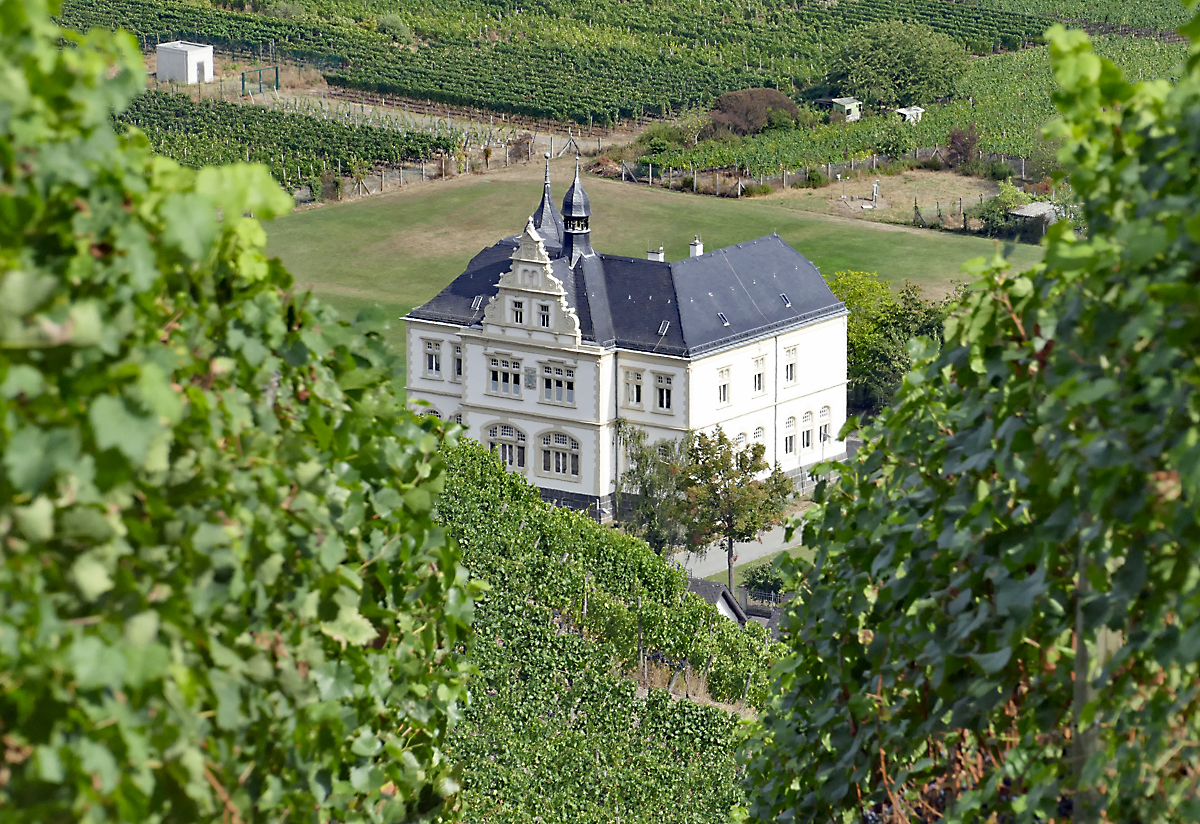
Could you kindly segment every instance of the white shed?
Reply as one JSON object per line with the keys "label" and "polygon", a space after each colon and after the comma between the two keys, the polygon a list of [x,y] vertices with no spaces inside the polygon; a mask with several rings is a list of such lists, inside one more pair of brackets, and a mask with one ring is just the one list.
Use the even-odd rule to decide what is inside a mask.
{"label": "white shed", "polygon": [[926,110],[918,106],[910,106],[896,109],[896,112],[900,115],[904,122],[920,122],[925,111]]}
{"label": "white shed", "polygon": [[157,45],[157,78],[161,81],[175,81],[189,85],[212,82],[214,75],[214,62],[213,47],[187,41],[174,41]]}

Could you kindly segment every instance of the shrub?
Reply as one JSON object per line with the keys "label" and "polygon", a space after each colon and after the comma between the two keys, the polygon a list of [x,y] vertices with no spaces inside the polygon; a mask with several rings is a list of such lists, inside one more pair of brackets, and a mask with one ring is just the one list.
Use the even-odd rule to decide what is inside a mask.
{"label": "shrub", "polygon": [[966,163],[975,160],[979,138],[976,125],[973,121],[965,130],[957,127],[953,128],[948,135],[946,156],[949,164],[957,168]]}
{"label": "shrub", "polygon": [[799,188],[809,188],[814,189],[821,188],[828,185],[829,179],[825,173],[820,168],[814,167],[809,169],[805,180],[801,181],[796,181],[793,186]]}
{"label": "shrub", "polygon": [[774,193],[774,188],[768,184],[760,184],[753,183],[743,186],[743,195],[751,197],[768,195]]}
{"label": "shrub", "polygon": [[794,120],[800,113],[794,101],[775,89],[757,88],[728,92],[718,97],[710,117],[712,124],[709,130],[714,133],[728,132],[738,135],[747,135],[759,133],[768,124],[771,110],[776,111]]}
{"label": "shrub", "polygon": [[277,0],[268,5],[263,12],[268,16],[283,19],[299,19],[304,17],[306,11],[305,7],[302,3],[291,0]]}
{"label": "shrub", "polygon": [[921,162],[921,167],[931,171],[940,171],[944,169],[944,164],[941,158],[935,155]]}
{"label": "shrub", "polygon": [[377,29],[391,37],[396,42],[403,44],[411,43],[413,39],[413,32],[401,16],[393,12],[388,12],[379,17],[377,23]]}
{"label": "shrub", "polygon": [[6,750],[0,792],[5,823],[259,820],[302,810],[313,820],[385,819],[401,821],[434,814],[458,784],[442,746],[466,698],[462,649],[468,638],[473,609],[457,547],[432,525],[432,501],[444,482],[441,423],[407,415],[394,393],[400,365],[382,342],[383,313],[366,311],[352,327],[299,294],[279,261],[266,258],[261,220],[289,211],[293,203],[258,165],[190,170],[152,154],[141,134],[115,136],[111,116],[145,87],[140,55],[132,37],[103,30],[81,36],[57,29],[43,0],[0,0],[0,68],[7,108],[0,122],[0,293],[0,673],[0,713]]}
{"label": "shrub", "polygon": [[783,576],[771,561],[751,566],[744,574],[743,582],[750,590],[763,592],[778,593],[782,591],[783,585]]}

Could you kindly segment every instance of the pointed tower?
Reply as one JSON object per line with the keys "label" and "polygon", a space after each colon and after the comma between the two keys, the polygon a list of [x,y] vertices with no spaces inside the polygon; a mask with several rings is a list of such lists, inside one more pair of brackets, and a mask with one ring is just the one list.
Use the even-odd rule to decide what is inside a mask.
{"label": "pointed tower", "polygon": [[548,246],[558,248],[562,248],[564,237],[564,225],[562,217],[552,202],[551,187],[549,169],[549,153],[546,157],[545,178],[542,198],[532,217],[532,223]]}
{"label": "pointed tower", "polygon": [[589,198],[582,186],[580,178],[580,162],[577,156],[574,181],[564,197],[562,212],[564,227],[563,255],[569,262],[572,267],[582,258],[594,255],[590,242],[589,219],[591,215]]}

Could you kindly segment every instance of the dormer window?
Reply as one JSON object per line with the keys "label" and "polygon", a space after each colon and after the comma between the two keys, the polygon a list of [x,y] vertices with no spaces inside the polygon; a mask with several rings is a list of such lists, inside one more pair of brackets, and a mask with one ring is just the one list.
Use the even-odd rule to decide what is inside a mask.
{"label": "dormer window", "polygon": [[723,326],[728,327],[730,324],[725,314],[720,312],[717,313],[719,319]]}
{"label": "dormer window", "polygon": [[661,322],[658,332],[659,337],[665,336],[669,328],[670,322],[665,320]]}
{"label": "dormer window", "polygon": [[516,325],[523,325],[524,309],[524,302],[519,300],[514,300],[511,305],[512,309],[512,323]]}
{"label": "dormer window", "polygon": [[478,295],[473,298],[471,306],[471,311],[478,311],[482,303],[483,299],[483,295]]}
{"label": "dormer window", "polygon": [[789,298],[786,294],[781,293],[780,296],[786,308],[790,308],[792,306],[791,302]]}

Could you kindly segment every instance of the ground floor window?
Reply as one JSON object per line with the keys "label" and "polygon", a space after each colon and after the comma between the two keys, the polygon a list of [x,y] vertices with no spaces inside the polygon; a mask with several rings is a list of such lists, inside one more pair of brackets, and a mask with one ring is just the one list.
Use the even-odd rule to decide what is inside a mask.
{"label": "ground floor window", "polygon": [[580,474],[580,466],[579,445],[578,441],[562,433],[553,433],[542,436],[542,471],[548,474],[578,478]]}
{"label": "ground floor window", "polygon": [[489,450],[498,456],[503,464],[508,467],[522,469],[526,467],[526,438],[525,434],[511,425],[504,424],[491,426],[487,431]]}

